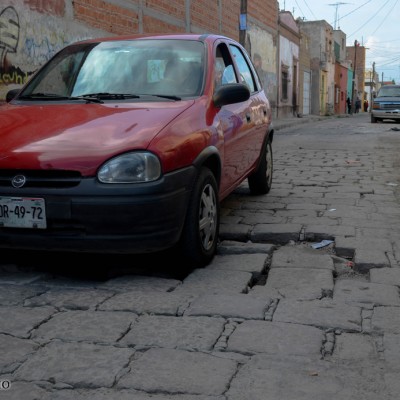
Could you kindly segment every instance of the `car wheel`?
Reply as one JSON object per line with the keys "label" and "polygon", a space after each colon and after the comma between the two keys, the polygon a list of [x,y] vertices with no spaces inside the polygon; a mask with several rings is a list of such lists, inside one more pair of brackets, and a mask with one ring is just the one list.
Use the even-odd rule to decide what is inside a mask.
{"label": "car wheel", "polygon": [[190,267],[203,267],[210,263],[214,256],[216,251],[219,231],[220,211],[217,182],[211,170],[207,168],[202,168],[198,176],[194,185],[189,204],[181,239],[181,248],[184,261],[188,263]]}
{"label": "car wheel", "polygon": [[371,116],[371,123],[377,123],[378,119],[377,121],[377,118],[372,115]]}
{"label": "car wheel", "polygon": [[251,174],[248,178],[249,189],[251,193],[256,195],[268,193],[271,189],[273,172],[273,163],[272,146],[271,141],[267,141],[264,147],[262,152],[260,161],[256,171]]}

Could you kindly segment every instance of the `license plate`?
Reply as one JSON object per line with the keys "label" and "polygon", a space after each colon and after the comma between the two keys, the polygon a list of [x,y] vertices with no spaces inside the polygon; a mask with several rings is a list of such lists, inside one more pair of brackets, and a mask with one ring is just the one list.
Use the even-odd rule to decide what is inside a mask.
{"label": "license plate", "polygon": [[22,228],[46,229],[46,220],[45,203],[44,199],[40,198],[7,197],[0,197],[0,226],[5,227]]}

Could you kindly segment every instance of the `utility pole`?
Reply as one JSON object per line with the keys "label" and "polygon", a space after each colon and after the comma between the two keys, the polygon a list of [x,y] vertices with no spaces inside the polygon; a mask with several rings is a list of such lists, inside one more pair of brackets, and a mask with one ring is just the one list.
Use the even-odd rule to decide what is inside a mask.
{"label": "utility pole", "polygon": [[240,10],[239,31],[239,43],[244,47],[246,47],[246,41],[247,21],[247,0],[241,0],[240,3]]}
{"label": "utility pole", "polygon": [[357,48],[358,44],[357,40],[355,40],[354,45],[355,50],[354,51],[354,62],[353,71],[352,90],[352,107],[351,105],[352,114],[355,110],[355,101],[354,97],[355,87],[355,82],[357,55]]}
{"label": "utility pole", "polygon": [[370,101],[369,110],[371,113],[373,101],[373,96],[375,76],[375,62],[373,62],[372,65],[372,75],[370,91]]}

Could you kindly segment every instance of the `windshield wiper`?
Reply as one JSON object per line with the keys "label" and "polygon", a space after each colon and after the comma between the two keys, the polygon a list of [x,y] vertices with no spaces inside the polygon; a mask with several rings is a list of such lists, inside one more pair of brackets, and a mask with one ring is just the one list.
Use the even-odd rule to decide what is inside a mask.
{"label": "windshield wiper", "polygon": [[100,99],[96,98],[77,96],[65,96],[56,94],[48,93],[32,93],[34,94],[20,96],[19,99],[36,99],[57,100],[83,100],[87,102],[104,103]]}
{"label": "windshield wiper", "polygon": [[182,100],[182,98],[178,96],[172,95],[153,94],[146,94],[142,96],[148,96],[162,98],[173,100],[180,101],[178,100]]}
{"label": "windshield wiper", "polygon": [[96,93],[84,94],[78,97],[87,98],[108,99],[124,100],[125,99],[140,98],[140,96],[139,95],[129,94],[120,93],[116,93],[98,92],[100,93]]}

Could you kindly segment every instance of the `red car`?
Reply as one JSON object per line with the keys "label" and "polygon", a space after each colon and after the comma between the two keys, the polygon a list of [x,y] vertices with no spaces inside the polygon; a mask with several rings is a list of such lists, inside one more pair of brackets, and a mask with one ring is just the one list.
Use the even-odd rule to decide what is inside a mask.
{"label": "red car", "polygon": [[147,253],[176,247],[191,266],[205,266],[212,260],[217,248],[220,218],[220,201],[226,197],[247,178],[251,194],[265,194],[270,190],[272,179],[272,144],[273,134],[270,106],[248,54],[240,44],[226,37],[210,34],[175,34],[104,38],[82,41],[65,47],[43,66],[22,89],[9,91],[6,104],[0,108],[0,246],[4,248],[119,253]]}

